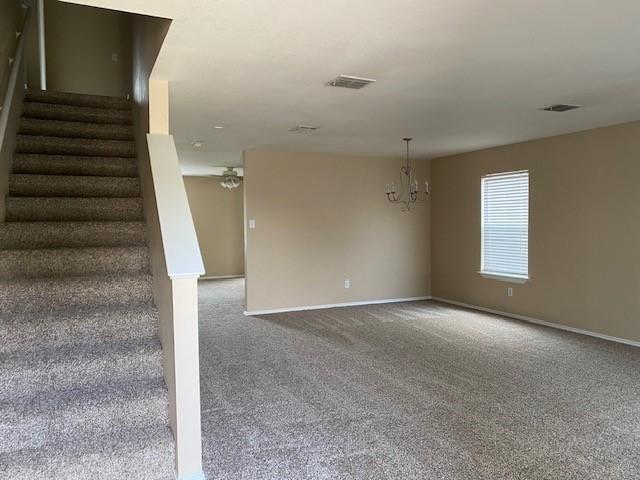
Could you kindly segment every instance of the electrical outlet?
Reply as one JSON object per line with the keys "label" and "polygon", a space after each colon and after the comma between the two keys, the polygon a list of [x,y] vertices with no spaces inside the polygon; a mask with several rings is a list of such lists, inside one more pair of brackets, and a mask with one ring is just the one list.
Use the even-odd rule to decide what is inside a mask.
{"label": "electrical outlet", "polygon": [[248,223],[249,229],[254,229],[256,228],[256,224],[255,219],[249,219]]}
{"label": "electrical outlet", "polygon": [[512,287],[508,287],[507,289],[507,293],[508,297],[513,297],[513,289]]}
{"label": "electrical outlet", "polygon": [[344,282],[344,287],[345,289],[349,289],[350,287],[350,279],[345,279]]}
{"label": "electrical outlet", "polygon": [[114,52],[111,56],[112,61],[116,63],[119,62],[119,54]]}

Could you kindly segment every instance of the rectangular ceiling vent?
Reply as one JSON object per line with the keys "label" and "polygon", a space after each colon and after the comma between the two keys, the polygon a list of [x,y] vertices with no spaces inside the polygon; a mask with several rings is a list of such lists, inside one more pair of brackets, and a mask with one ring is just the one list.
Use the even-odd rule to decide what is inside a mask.
{"label": "rectangular ceiling vent", "polygon": [[297,126],[292,128],[288,131],[297,133],[306,134],[310,133],[318,129],[319,128],[311,125],[299,125]]}
{"label": "rectangular ceiling vent", "polygon": [[332,80],[328,84],[329,86],[346,88],[353,89],[360,89],[372,83],[376,82],[376,79],[371,79],[345,75],[339,75],[338,77]]}
{"label": "rectangular ceiling vent", "polygon": [[560,113],[568,111],[577,109],[581,107],[580,105],[562,104],[556,104],[542,109],[545,111],[554,112],[558,112]]}

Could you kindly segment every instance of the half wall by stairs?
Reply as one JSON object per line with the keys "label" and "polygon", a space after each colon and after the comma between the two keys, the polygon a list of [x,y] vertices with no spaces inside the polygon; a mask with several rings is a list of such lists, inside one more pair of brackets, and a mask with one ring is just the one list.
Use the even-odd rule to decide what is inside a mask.
{"label": "half wall by stairs", "polygon": [[16,479],[118,479],[175,479],[174,463],[175,447],[169,427],[167,393],[163,378],[160,345],[157,336],[158,313],[153,305],[152,286],[136,163],[129,101],[117,98],[29,90],[26,96],[6,202],[6,223],[0,224],[0,443],[0,477]]}

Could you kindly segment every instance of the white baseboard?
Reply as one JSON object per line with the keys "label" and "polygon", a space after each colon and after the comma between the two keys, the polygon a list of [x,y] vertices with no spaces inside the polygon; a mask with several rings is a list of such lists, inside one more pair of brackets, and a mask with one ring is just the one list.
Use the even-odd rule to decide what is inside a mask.
{"label": "white baseboard", "polygon": [[376,304],[395,303],[408,302],[415,301],[428,300],[432,297],[426,296],[421,296],[419,297],[413,297],[389,299],[352,302],[329,304],[306,306],[282,308],[278,309],[257,310],[253,311],[244,311],[244,315],[248,316],[263,315],[269,314],[302,311],[344,307],[372,305]]}
{"label": "white baseboard", "polygon": [[440,297],[426,296],[413,297],[353,302],[307,306],[293,307],[277,309],[260,310],[250,311],[244,311],[244,315],[250,316],[323,309],[391,303],[396,303],[427,300],[432,300],[474,310],[480,311],[501,316],[574,333],[593,337],[614,342],[636,347],[640,347],[640,341],[631,340],[599,333],[546,321],[531,317],[460,302]]}
{"label": "white baseboard", "polygon": [[212,280],[225,279],[244,278],[244,275],[225,275],[221,276],[200,276],[199,279],[202,280]]}
{"label": "white baseboard", "polygon": [[550,322],[526,316],[473,305],[438,297],[431,297],[432,300],[470,309],[498,315],[548,327],[571,332],[632,346],[636,347],[640,347],[640,341],[635,341],[607,335]]}

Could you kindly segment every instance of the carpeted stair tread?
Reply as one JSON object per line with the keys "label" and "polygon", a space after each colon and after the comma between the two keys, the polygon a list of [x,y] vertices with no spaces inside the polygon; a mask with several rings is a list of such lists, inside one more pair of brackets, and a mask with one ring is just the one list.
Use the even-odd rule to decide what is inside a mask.
{"label": "carpeted stair tread", "polygon": [[23,135],[21,134],[17,136],[15,153],[27,153],[61,155],[74,155],[108,157],[134,157],[135,153],[135,145],[133,141],[84,138],[69,138],[53,136],[33,135]]}
{"label": "carpeted stair tread", "polygon": [[80,384],[65,388],[55,385],[50,388],[41,388],[22,401],[15,409],[14,417],[25,417],[47,411],[52,412],[58,409],[76,409],[86,405],[100,405],[117,399],[133,401],[149,392],[153,395],[155,391],[162,390],[166,393],[166,388],[163,376],[150,374],[142,377],[118,379],[107,382],[89,380]]}
{"label": "carpeted stair tread", "polygon": [[129,305],[150,305],[153,301],[151,276],[147,274],[120,274],[116,275],[51,278],[25,278],[6,280],[0,280],[0,311],[4,313],[22,313],[85,307],[89,305],[97,307],[123,307]]}
{"label": "carpeted stair tread", "polygon": [[133,378],[156,377],[162,374],[161,348],[157,338],[135,338],[117,341],[102,341],[94,343],[83,343],[61,347],[54,347],[17,351],[0,355],[0,377],[2,381],[3,398],[9,398],[14,403],[28,402],[31,397],[39,392],[67,389],[90,382],[122,381]]}
{"label": "carpeted stair tread", "polygon": [[14,196],[55,197],[136,197],[140,196],[140,186],[138,177],[111,177],[89,176],[54,175],[18,174],[11,174],[9,178],[9,195]]}
{"label": "carpeted stair tread", "polygon": [[[49,458],[58,458],[68,466],[89,453],[113,451],[112,463],[134,451],[142,444],[148,449],[162,448],[155,460],[162,462],[164,472],[171,478],[173,466],[173,442],[168,426],[167,393],[162,375],[160,346],[155,334],[157,313],[153,307],[127,308],[122,309],[80,310],[76,309],[32,314],[20,314],[0,319],[0,334],[9,341],[0,346],[0,410],[7,404],[12,407],[3,411],[3,420],[0,426],[0,463],[22,474],[35,463],[36,478],[59,478],[57,474],[39,464]],[[122,473],[132,473],[131,465],[126,465]],[[138,436],[129,438],[129,432],[138,431]],[[90,478],[95,478],[95,471],[92,466]]]}
{"label": "carpeted stair tread", "polygon": [[71,138],[123,140],[133,140],[132,128],[130,125],[104,124],[55,120],[27,118],[23,117],[20,122],[19,133],[23,135],[46,136]]}
{"label": "carpeted stair tread", "polygon": [[54,277],[92,275],[124,273],[149,273],[149,262],[147,248],[143,246],[137,247],[102,247],[53,249],[9,250],[0,250],[0,279]]}
{"label": "carpeted stair tread", "polygon": [[26,95],[5,204],[7,221],[0,224],[0,426],[0,478],[113,480],[118,478],[175,479],[175,444],[169,425],[169,401],[164,379],[161,344],[158,339],[158,313],[153,304],[153,289],[133,135],[130,101],[121,98],[31,90]]}
{"label": "carpeted stair tread", "polygon": [[134,305],[119,307],[97,308],[86,307],[55,311],[32,312],[0,317],[0,336],[3,340],[0,344],[0,354],[7,354],[20,351],[53,348],[66,348],[88,342],[92,343],[128,340],[139,338],[156,338],[158,327],[158,312],[152,305]]}
{"label": "carpeted stair tread", "polygon": [[[0,447],[0,454],[18,450],[42,448],[60,438],[68,439],[77,444],[73,450],[88,442],[93,442],[95,438],[108,437],[117,438],[120,430],[124,428],[134,428],[143,429],[154,426],[160,429],[167,428],[168,416],[166,409],[167,393],[164,388],[146,391],[144,396],[106,399],[94,401],[92,397],[87,398],[85,403],[69,408],[58,408],[54,411],[47,409],[39,409],[26,415],[14,414],[5,419],[4,425],[0,427],[0,432],[5,429],[4,436],[5,440]],[[3,447],[10,450],[2,451]],[[70,449],[69,443],[65,446]]]}
{"label": "carpeted stair tread", "polygon": [[[86,404],[78,407],[71,411],[60,409],[53,414],[49,411],[14,420],[9,419],[5,424],[8,431],[6,435],[7,444],[11,444],[11,450],[0,454],[18,450],[42,448],[60,438],[70,439],[77,444],[73,450],[82,451],[81,445],[91,442],[96,438],[107,437],[117,438],[120,430],[124,428],[134,428],[143,429],[153,425],[160,429],[167,427],[168,420],[166,410],[166,391],[148,392],[146,396],[125,402],[119,401],[95,405]],[[66,448],[71,449],[68,442]],[[6,428],[0,427],[0,431]]]}
{"label": "carpeted stair tread", "polygon": [[40,448],[15,451],[0,457],[0,474],[5,478],[40,480],[73,480],[80,479],[103,480],[127,479],[164,480],[175,480],[176,476],[173,461],[175,454],[173,439],[168,426],[163,426],[156,423],[143,429],[134,427],[124,427],[117,432],[117,436],[105,436],[88,438],[89,443],[80,444],[76,442],[55,441]]}
{"label": "carpeted stair tread", "polygon": [[119,97],[114,97],[98,95],[92,95],[63,92],[35,90],[29,89],[25,96],[25,102],[33,102],[68,105],[87,107],[110,109],[121,109],[125,110],[131,108],[131,102],[125,98]]}
{"label": "carpeted stair tread", "polygon": [[43,396],[59,396],[61,392],[73,390],[88,383],[111,383],[122,384],[133,379],[157,378],[162,375],[162,353],[157,338],[135,338],[117,341],[101,341],[97,343],[84,343],[62,347],[53,347],[30,350],[22,350],[0,354],[0,371],[2,398],[22,406],[9,412],[4,418],[19,418],[24,409],[32,412],[42,408],[42,404],[31,401],[36,397],[42,400]]}
{"label": "carpeted stair tread", "polygon": [[98,222],[94,221],[84,222],[14,222],[0,223],[0,249],[27,249],[89,247],[138,246],[145,246],[146,228],[144,222],[131,222],[109,221]]}
{"label": "carpeted stair tread", "polygon": [[6,197],[6,222],[21,221],[89,221],[94,220],[108,221],[112,220],[141,221],[143,216],[142,198],[110,198],[96,197],[92,198],[74,197]]}
{"label": "carpeted stair tread", "polygon": [[108,124],[131,125],[132,121],[131,110],[98,108],[50,103],[32,102],[24,102],[22,113],[23,117],[30,118],[53,120],[58,120],[95,123],[102,124]]}
{"label": "carpeted stair tread", "polygon": [[18,174],[68,175],[85,176],[96,176],[133,177],[137,175],[137,166],[134,158],[63,155],[31,154],[15,154],[13,161],[13,173]]}

